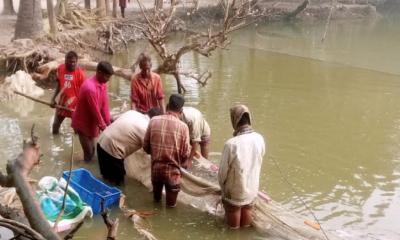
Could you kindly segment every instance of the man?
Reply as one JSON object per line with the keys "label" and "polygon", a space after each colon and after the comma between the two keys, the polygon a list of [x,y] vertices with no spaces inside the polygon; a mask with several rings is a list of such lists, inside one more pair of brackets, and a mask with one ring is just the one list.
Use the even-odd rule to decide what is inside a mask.
{"label": "man", "polygon": [[142,148],[144,136],[148,126],[150,118],[161,114],[161,110],[158,108],[152,108],[146,115],[132,110],[125,112],[120,116],[109,126],[102,132],[98,140],[97,147],[97,154],[99,162],[100,171],[103,177],[103,178],[115,183],[116,185],[120,185],[124,180],[125,173],[124,164],[124,159],[133,153]]}
{"label": "man", "polygon": [[241,227],[247,227],[251,225],[252,219],[251,212],[252,204],[257,196],[259,187],[259,179],[262,161],[265,153],[265,145],[263,137],[251,128],[251,118],[249,110],[245,105],[236,105],[230,109],[231,121],[234,129],[233,138],[229,139],[225,144],[221,160],[218,176],[219,183],[221,187],[222,195],[222,200],[225,210],[225,214],[228,225],[233,229]]}
{"label": "man", "polygon": [[99,134],[100,130],[104,130],[110,123],[110,118],[109,105],[107,93],[107,86],[106,84],[114,73],[112,66],[109,62],[102,61],[98,63],[96,70],[96,74],[84,82],[80,90],[77,106],[72,118],[72,127],[79,136],[79,138],[84,154],[84,160],[89,163],[92,159],[94,154],[94,147],[95,139]]}
{"label": "man", "polygon": [[[122,18],[125,18],[125,9],[127,5],[127,2],[126,0],[119,0],[119,4],[121,11]],[[129,3],[131,1],[129,0],[128,0]]]}
{"label": "man", "polygon": [[163,187],[165,186],[166,192],[166,207],[175,207],[178,194],[180,190],[181,175],[180,168],[186,166],[190,154],[189,131],[187,125],[180,120],[184,103],[184,97],[178,94],[173,94],[170,97],[167,107],[167,113],[164,115],[158,116],[151,119],[145,135],[143,146],[144,151],[151,155],[152,166],[151,173],[151,177],[153,188],[153,196],[155,201],[159,202],[161,199]]}
{"label": "man", "polygon": [[148,111],[152,108],[157,107],[161,108],[163,112],[165,111],[164,100],[164,91],[162,85],[161,80],[159,75],[151,71],[151,58],[143,53],[139,55],[138,61],[141,72],[133,76],[131,82],[131,109],[144,113]]}
{"label": "man", "polygon": [[[60,65],[57,69],[57,84],[56,89],[51,101],[51,106],[54,108],[56,105],[56,97],[60,94],[58,105],[66,107],[74,111],[78,101],[79,90],[82,84],[85,79],[85,73],[81,68],[77,66],[78,57],[77,53],[73,51],[69,51],[65,56],[65,63]],[[54,119],[52,127],[52,134],[58,134],[61,125],[65,118],[72,118],[72,112],[65,110],[57,109],[55,112]]]}
{"label": "man", "polygon": [[192,159],[199,149],[200,147],[201,154],[204,158],[208,159],[210,137],[211,131],[209,126],[202,113],[197,109],[193,107],[183,107],[183,115],[182,120],[188,125],[190,138],[191,147],[191,153],[189,159]]}

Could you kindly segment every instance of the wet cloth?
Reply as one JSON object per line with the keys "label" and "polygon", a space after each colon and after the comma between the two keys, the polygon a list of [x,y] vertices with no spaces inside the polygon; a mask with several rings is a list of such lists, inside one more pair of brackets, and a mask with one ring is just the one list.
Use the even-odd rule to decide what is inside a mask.
{"label": "wet cloth", "polygon": [[100,83],[97,79],[95,75],[83,82],[80,91],[77,106],[72,118],[72,128],[81,134],[93,138],[98,136],[100,130],[104,130],[110,123],[110,115],[108,98],[107,93],[107,85],[104,83]]}
{"label": "wet cloth", "polygon": [[162,107],[158,105],[158,101],[164,99],[164,92],[161,80],[158,74],[151,72],[151,79],[144,79],[140,73],[136,74],[133,78],[131,82],[131,99],[133,103],[135,103],[137,111],[144,113],[148,112],[151,108],[158,107]]}
{"label": "wet cloth", "polygon": [[[43,177],[38,184],[39,189],[36,193],[36,196],[40,204],[41,209],[49,222],[51,226],[53,226],[61,210],[64,196],[64,192],[66,187],[66,181],[62,178],[59,180],[53,177]],[[68,186],[64,210],[64,214],[62,215],[61,220],[58,224],[58,229],[63,229],[68,228],[71,224],[76,223],[81,221],[87,216],[92,217],[93,215],[91,207],[86,205],[81,199],[76,191],[70,186]]]}
{"label": "wet cloth", "polygon": [[109,126],[102,132],[98,140],[98,142],[102,148],[102,149],[115,158],[123,159],[134,152],[142,148],[144,136],[148,126],[150,120],[149,116],[136,111],[131,110],[124,113],[120,116]]}
{"label": "wet cloth", "polygon": [[187,124],[189,129],[190,139],[193,142],[201,142],[204,140],[209,141],[210,139],[211,131],[209,126],[202,113],[197,109],[193,107],[183,107],[183,121]]}
{"label": "wet cloth", "polygon": [[[59,85],[60,91],[60,95],[58,103],[60,105],[69,108],[73,110],[75,109],[77,104],[80,88],[83,83],[85,79],[85,73],[80,67],[76,67],[74,71],[69,72],[66,68],[65,64],[61,64],[57,70],[57,80]],[[72,112],[60,109],[57,109],[57,114],[65,117],[72,118]]]}
{"label": "wet cloth", "polygon": [[187,125],[181,121],[175,113],[167,112],[167,115],[156,116],[151,119],[144,138],[143,149],[149,154],[151,154],[152,164],[152,180],[163,179],[165,175],[178,185],[180,181],[180,175],[179,168],[185,165],[188,159],[190,154],[189,131]]}

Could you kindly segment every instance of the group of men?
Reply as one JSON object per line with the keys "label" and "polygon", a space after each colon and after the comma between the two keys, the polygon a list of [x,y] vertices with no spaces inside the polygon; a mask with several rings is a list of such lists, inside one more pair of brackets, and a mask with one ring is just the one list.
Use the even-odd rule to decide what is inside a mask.
{"label": "group of men", "polygon": [[[59,66],[57,72],[57,87],[51,103],[55,108],[58,104],[73,111],[56,110],[52,132],[57,135],[61,124],[66,117],[72,118],[72,127],[78,135],[83,151],[84,161],[91,162],[96,148],[100,172],[104,178],[118,185],[123,183],[125,174],[124,159],[141,148],[151,156],[151,179],[153,187],[153,197],[156,202],[161,201],[163,188],[165,187],[167,207],[175,207],[181,181],[181,168],[190,168],[195,155],[199,154],[208,159],[209,146],[211,133],[210,128],[202,113],[195,108],[184,106],[185,100],[181,94],[173,94],[169,97],[168,104],[164,105],[164,92],[160,76],[151,71],[151,58],[145,54],[141,54],[138,60],[140,72],[132,76],[131,83],[131,109],[115,119],[111,118],[106,84],[114,73],[113,67],[109,62],[103,61],[99,62],[95,74],[91,77],[85,80],[85,73],[78,65],[78,56],[75,52],[71,51],[65,55],[65,63]],[[231,228],[248,227],[251,223],[251,209],[258,192],[262,159],[265,153],[265,144],[262,136],[251,129],[251,117],[249,109],[243,105],[236,105],[230,109],[231,120],[234,131],[233,138],[229,139],[225,144],[221,159],[218,177],[222,192],[222,201],[225,209],[227,222]]]}

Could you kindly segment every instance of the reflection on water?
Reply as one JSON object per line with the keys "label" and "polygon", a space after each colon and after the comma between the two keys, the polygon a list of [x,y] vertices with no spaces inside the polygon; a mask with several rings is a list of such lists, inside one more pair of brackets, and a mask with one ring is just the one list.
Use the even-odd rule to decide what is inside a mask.
{"label": "reflection on water", "polygon": [[[311,218],[305,208],[283,180],[271,158],[277,162],[301,196],[320,219],[326,229],[333,231],[347,239],[399,239],[400,233],[396,223],[400,216],[398,209],[400,198],[400,108],[400,76],[391,73],[400,74],[397,64],[400,60],[400,31],[389,22],[381,21],[366,23],[332,23],[325,44],[320,43],[324,25],[320,24],[313,26],[297,24],[260,26],[239,32],[229,51],[218,51],[209,59],[190,54],[185,56],[182,67],[202,71],[208,69],[213,70],[213,77],[205,88],[201,87],[193,80],[185,79],[188,103],[204,112],[212,128],[213,134],[211,151],[216,153],[212,158],[217,161],[224,142],[232,133],[227,109],[234,103],[242,102],[248,105],[253,113],[255,129],[266,137],[269,155],[264,159],[260,188],[290,209]],[[65,122],[61,136],[52,136],[49,131],[52,110],[34,103],[34,109],[24,116],[17,108],[28,109],[26,103],[17,100],[9,104],[1,104],[0,121],[2,159],[0,168],[4,170],[5,160],[14,157],[20,148],[23,137],[27,137],[32,123],[37,123],[37,132],[40,137],[44,155],[42,165],[32,174],[37,178],[46,174],[61,175],[61,171],[66,169],[71,147],[71,131]],[[153,204],[151,194],[137,182],[129,180],[123,190],[128,197],[128,206],[140,210],[155,210],[157,214],[149,219],[152,232],[161,239],[258,239],[258,235],[252,230],[237,232],[226,231],[220,220],[180,204],[177,209],[167,210],[161,206]],[[112,106],[117,107],[129,98],[129,82],[114,78],[109,87]],[[77,237],[96,239],[104,237],[105,231],[101,218],[95,218],[87,223]],[[129,52],[111,57],[114,64],[127,67],[132,63],[140,51],[149,47],[144,41],[131,47]],[[120,217],[120,239],[131,239],[139,236],[133,229],[130,221]],[[170,76],[163,76],[167,95],[176,91],[175,83]],[[90,165],[75,161],[75,167],[85,166],[98,175],[97,163]],[[81,154],[76,140],[76,154]],[[51,92],[43,98],[50,99]]]}

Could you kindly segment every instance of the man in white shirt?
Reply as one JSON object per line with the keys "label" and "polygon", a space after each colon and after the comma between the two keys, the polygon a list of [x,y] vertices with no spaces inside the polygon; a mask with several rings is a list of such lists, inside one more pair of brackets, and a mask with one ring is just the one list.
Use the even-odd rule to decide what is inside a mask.
{"label": "man in white shirt", "polygon": [[193,107],[183,107],[183,113],[182,120],[188,125],[190,138],[190,143],[192,148],[191,153],[189,159],[193,159],[193,157],[197,152],[200,148],[201,155],[208,160],[209,147],[211,131],[209,126],[202,113],[197,109]]}
{"label": "man in white shirt", "polygon": [[258,193],[259,187],[259,179],[263,157],[265,153],[265,143],[263,137],[251,128],[251,116],[248,108],[243,105],[236,105],[230,109],[231,120],[234,130],[233,137],[226,141],[222,155],[218,176],[219,183],[221,187],[222,195],[222,200],[225,210],[225,214],[228,225],[233,229],[250,226],[252,221],[251,213],[252,205]]}
{"label": "man in white shirt", "polygon": [[97,147],[97,152],[99,163],[100,171],[104,179],[106,179],[118,185],[123,183],[125,174],[124,163],[125,158],[138,150],[142,148],[144,136],[151,118],[161,114],[161,109],[157,108],[152,108],[146,115],[133,110],[128,111],[119,116],[115,121],[102,132],[98,140]]}

